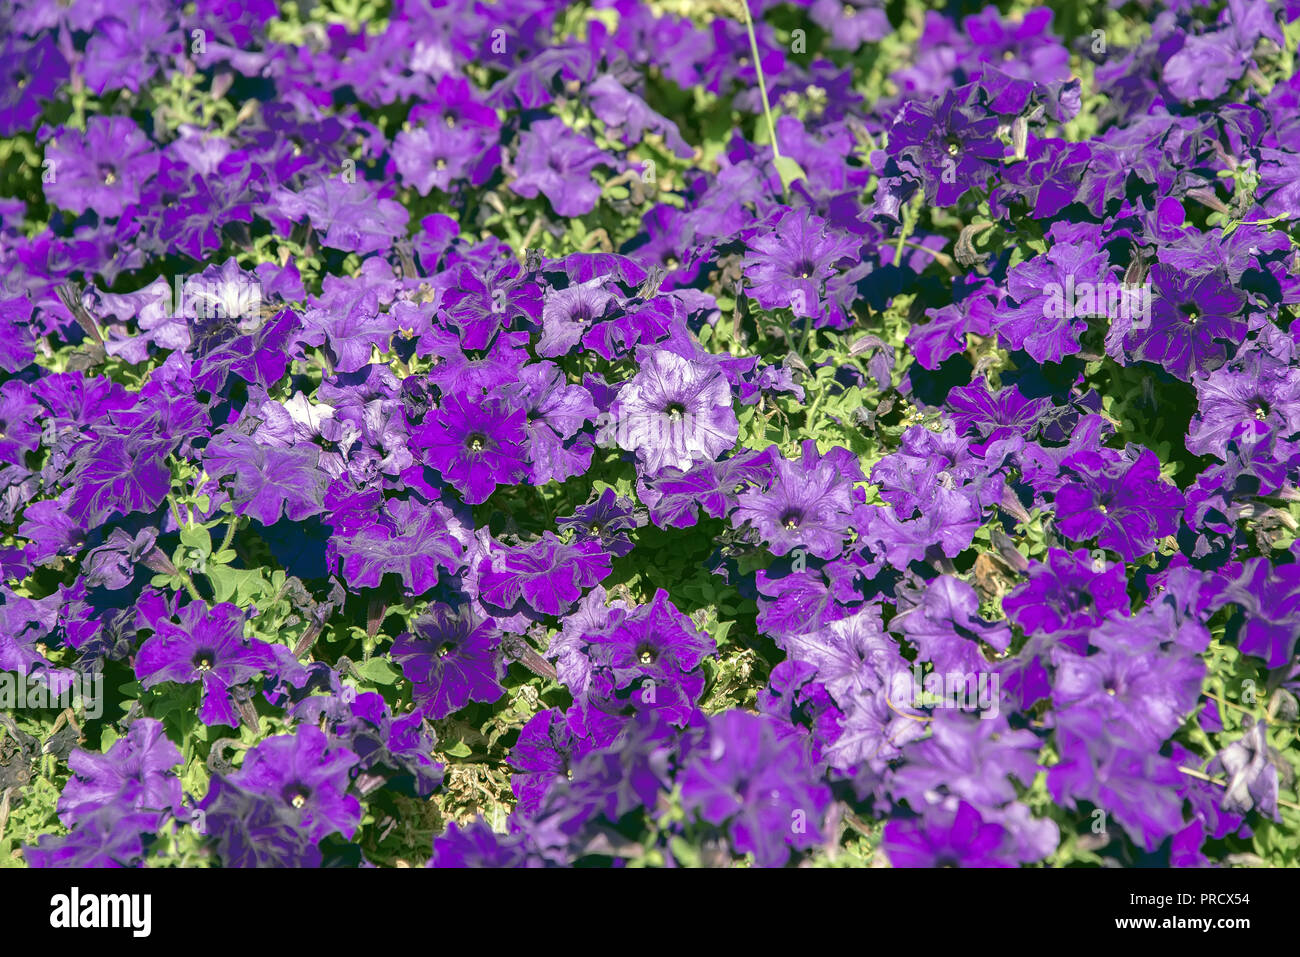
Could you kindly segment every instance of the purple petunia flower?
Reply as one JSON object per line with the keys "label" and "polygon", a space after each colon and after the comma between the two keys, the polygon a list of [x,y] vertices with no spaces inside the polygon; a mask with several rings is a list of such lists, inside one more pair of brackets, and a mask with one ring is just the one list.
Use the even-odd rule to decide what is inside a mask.
{"label": "purple petunia flower", "polygon": [[433,604],[425,616],[413,623],[413,633],[404,633],[393,642],[392,657],[415,687],[415,697],[423,713],[434,719],[440,719],[463,707],[470,701],[494,702],[505,692],[500,682],[506,670],[500,648],[500,633],[491,619],[479,620],[468,607],[462,606],[458,611],[444,604]]}
{"label": "purple petunia flower", "polygon": [[594,586],[611,573],[610,559],[596,539],[565,544],[548,530],[538,542],[516,548],[495,549],[480,562],[479,597],[486,604],[508,611],[521,599],[535,611],[549,615],[563,615],[581,595],[583,590]]}
{"label": "purple petunia flower", "polygon": [[859,245],[851,236],[829,227],[827,223],[811,213],[807,207],[789,211],[768,231],[760,233],[749,241],[750,252],[744,262],[746,278],[751,282],[747,293],[764,309],[790,308],[796,316],[807,318],[821,316],[824,285],[841,263],[852,259]]}
{"label": "purple petunia flower", "polygon": [[1133,447],[1130,454],[1104,456],[1091,452],[1081,452],[1067,459],[1063,465],[1069,476],[1056,495],[1057,524],[1063,534],[1076,540],[1097,539],[1099,546],[1118,552],[1125,562],[1132,561],[1154,550],[1157,538],[1176,533],[1183,498],[1178,489],[1160,478],[1158,458],[1149,450]]}
{"label": "purple petunia flower", "polygon": [[301,809],[294,806],[292,797],[287,805],[279,796],[241,788],[228,778],[218,775],[213,777],[208,793],[196,808],[194,822],[213,843],[213,847],[224,868],[278,867],[283,868],[312,868],[320,866],[323,855],[301,823]]}
{"label": "purple petunia flower", "polygon": [[733,447],[740,432],[730,387],[720,368],[688,359],[665,349],[652,350],[636,375],[620,389],[606,419],[607,433],[620,448],[635,452],[647,473],[653,475],[670,466],[686,471],[697,461],[714,462],[721,453]]}
{"label": "purple petunia flower", "polygon": [[576,508],[573,515],[557,518],[557,526],[563,531],[573,531],[578,542],[591,541],[598,542],[601,549],[621,558],[630,553],[634,546],[628,533],[638,527],[638,521],[634,513],[634,504],[632,500],[618,495],[612,487],[606,487],[594,500]]}
{"label": "purple petunia flower", "polygon": [[357,507],[355,511],[343,509],[333,515],[335,528],[326,549],[326,559],[333,568],[338,561],[349,582],[356,587],[379,587],[384,574],[395,573],[413,594],[422,594],[438,584],[441,569],[453,574],[463,568],[466,533],[448,509],[440,503],[427,503],[417,494],[403,498],[384,498],[367,502],[375,508]]}
{"label": "purple petunia flower", "polygon": [[773,719],[734,710],[710,718],[708,740],[691,754],[680,775],[683,806],[710,823],[725,828],[736,854],[753,853],[757,864],[763,867],[781,866],[788,861],[790,848],[802,849],[816,845],[822,838],[822,821],[831,799],[830,790],[818,779],[805,745],[799,737],[780,737]]}
{"label": "purple petunia flower", "polygon": [[1011,620],[1029,633],[1049,633],[1057,640],[1078,643],[1092,627],[1100,624],[1110,612],[1127,610],[1129,603],[1123,564],[1096,562],[1083,550],[1071,552],[1060,549],[1049,549],[1046,563],[1032,562],[1029,568],[1029,579],[1002,599],[1002,607]]}
{"label": "purple petunia flower", "polygon": [[52,35],[45,33],[31,43],[10,29],[0,52],[0,77],[4,81],[0,88],[0,136],[7,137],[29,130],[42,110],[42,103],[53,99],[58,88],[67,80],[69,68]]}
{"label": "purple petunia flower", "polygon": [[750,489],[740,494],[738,507],[730,519],[736,524],[751,523],[771,552],[780,557],[801,546],[817,557],[828,559],[837,557],[842,550],[853,512],[853,483],[865,481],[856,457],[846,449],[835,447],[823,456],[818,454],[814,440],[804,441],[799,464],[779,457],[774,462],[775,477],[770,487],[763,491]]}
{"label": "purple petunia flower", "polygon": [[157,833],[162,816],[155,812],[126,812],[114,805],[108,805],[82,818],[68,835],[61,837],[48,834],[42,835],[37,844],[23,848],[23,858],[30,867],[89,868],[135,867],[144,855],[144,839]]}
{"label": "purple petunia flower", "polygon": [[1114,323],[1107,337],[1107,348],[1112,356],[1157,363],[1172,375],[1187,381],[1197,372],[1209,372],[1219,367],[1245,338],[1248,323],[1243,313],[1246,302],[1245,295],[1221,272],[1193,274],[1160,261],[1151,269],[1150,279],[1154,288],[1148,320]]}
{"label": "purple petunia flower", "polygon": [[509,186],[516,194],[533,199],[541,192],[545,195],[558,215],[564,217],[581,216],[594,208],[602,191],[590,176],[597,165],[617,166],[615,159],[586,137],[572,131],[561,119],[553,118],[534,123],[522,134],[519,151],[514,164],[518,173]]}
{"label": "purple petunia flower", "polygon": [[885,828],[882,844],[885,853],[894,867],[1012,867],[1015,863],[1006,856],[1006,831],[1001,825],[985,822],[978,810],[963,800],[954,813],[941,809],[930,810],[923,817],[902,821],[890,821]]}
{"label": "purple petunia flower", "polygon": [[526,365],[519,373],[519,399],[527,417],[525,428],[528,436],[528,457],[534,485],[541,486],[550,481],[562,482],[571,477],[583,474],[590,465],[593,449],[590,434],[579,435],[585,423],[596,418],[598,412],[587,389],[580,385],[566,383],[563,372],[551,362]]}
{"label": "purple petunia flower", "polygon": [[94,211],[102,218],[113,218],[121,215],[126,208],[140,199],[142,187],[159,169],[159,156],[146,135],[127,117],[91,116],[88,121],[84,135],[72,130],[63,130],[46,148],[46,159],[55,173],[46,183],[46,193],[51,205],[75,212]]}
{"label": "purple petunia flower", "polygon": [[143,644],[135,660],[135,672],[145,689],[166,680],[184,684],[199,682],[203,688],[199,716],[206,725],[223,724],[237,728],[239,719],[232,701],[232,690],[273,669],[276,661],[269,645],[256,639],[246,639],[243,635],[244,613],[235,605],[224,602],[209,608],[202,602],[191,602],[180,611],[180,625],[164,617],[157,623],[154,635]]}
{"label": "purple petunia flower", "polygon": [[68,766],[75,776],[66,785],[59,799],[58,810],[60,820],[68,827],[101,808],[110,806],[140,810],[166,811],[180,806],[182,798],[181,782],[171,770],[182,763],[180,751],[165,737],[162,722],[149,718],[140,718],[132,724],[126,736],[116,741],[106,753],[100,754],[78,749],[68,757]]}
{"label": "purple petunia flower", "polygon": [[229,776],[229,782],[244,790],[270,799],[283,809],[295,812],[296,824],[311,842],[315,843],[330,834],[337,833],[350,840],[361,822],[361,807],[356,797],[348,794],[349,772],[357,763],[358,756],[346,748],[332,744],[321,730],[313,726],[301,726],[292,734],[282,734],[262,741],[247,753],[240,768]]}
{"label": "purple petunia flower", "polygon": [[1276,821],[1281,820],[1277,802],[1279,776],[1277,759],[1267,740],[1267,721],[1259,720],[1252,723],[1242,736],[1217,754],[1207,767],[1209,774],[1227,773],[1229,779],[1222,801],[1222,808],[1230,813],[1245,814],[1254,809]]}
{"label": "purple petunia flower", "polygon": [[424,450],[426,461],[460,492],[467,504],[482,504],[498,485],[511,485],[521,483],[527,476],[524,458],[526,412],[496,393],[476,402],[458,393],[452,393],[432,417],[412,435],[413,445]]}

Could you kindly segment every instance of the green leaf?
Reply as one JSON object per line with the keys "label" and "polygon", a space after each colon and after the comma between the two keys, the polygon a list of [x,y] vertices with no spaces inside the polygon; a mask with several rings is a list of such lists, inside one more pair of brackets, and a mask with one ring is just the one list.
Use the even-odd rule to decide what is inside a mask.
{"label": "green leaf", "polygon": [[199,550],[201,554],[205,556],[211,553],[212,546],[210,533],[206,527],[198,525],[191,525],[180,529],[180,541],[186,546]]}
{"label": "green leaf", "polygon": [[205,573],[213,588],[215,601],[223,602],[238,599],[235,603],[241,605],[262,593],[263,580],[261,570],[234,569],[224,565],[210,565]]}
{"label": "green leaf", "polygon": [[784,190],[788,193],[790,186],[795,180],[802,179],[807,180],[807,176],[799,163],[789,156],[782,155],[775,158],[774,162]]}
{"label": "green leaf", "polygon": [[470,756],[473,750],[463,741],[458,741],[455,745],[445,750],[446,754],[453,757],[457,757],[461,758]]}
{"label": "green leaf", "polygon": [[384,658],[373,658],[357,665],[357,671],[366,679],[380,685],[390,685],[400,677],[400,673],[394,670]]}

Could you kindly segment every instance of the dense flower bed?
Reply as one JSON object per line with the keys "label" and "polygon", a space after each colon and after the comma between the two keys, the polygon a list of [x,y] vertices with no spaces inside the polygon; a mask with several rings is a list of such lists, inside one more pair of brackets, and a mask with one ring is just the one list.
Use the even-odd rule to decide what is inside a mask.
{"label": "dense flower bed", "polygon": [[1300,864],[1295,777],[1300,624],[1300,255],[1300,89],[1296,0],[928,8],[917,2],[734,3],[360,0],[278,6],[270,0],[9,0],[0,64],[0,864],[37,866],[782,865]]}

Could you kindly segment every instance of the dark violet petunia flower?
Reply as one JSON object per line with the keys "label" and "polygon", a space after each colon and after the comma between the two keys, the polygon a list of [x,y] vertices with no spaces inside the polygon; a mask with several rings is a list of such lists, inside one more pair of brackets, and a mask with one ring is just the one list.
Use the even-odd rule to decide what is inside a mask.
{"label": "dark violet petunia flower", "polygon": [[1149,318],[1114,323],[1107,337],[1107,349],[1113,357],[1147,361],[1158,364],[1172,375],[1188,382],[1196,372],[1209,372],[1221,366],[1243,341],[1247,330],[1247,322],[1243,313],[1247,297],[1220,271],[1197,274],[1160,262],[1151,269],[1150,280],[1153,286]]}
{"label": "dark violet petunia flower", "polygon": [[521,834],[499,834],[480,817],[465,827],[451,822],[446,831],[433,840],[433,852],[427,866],[442,868],[510,868],[540,866],[529,854]]}
{"label": "dark violet petunia flower", "polygon": [[326,559],[333,568],[336,561],[352,587],[379,587],[385,574],[395,573],[413,594],[424,594],[438,583],[441,569],[453,574],[463,568],[466,532],[448,509],[440,503],[426,503],[418,494],[402,498],[387,498],[374,502],[376,508],[334,513],[335,529],[327,546]]}
{"label": "dark violet petunia flower", "polygon": [[1109,816],[1119,823],[1133,840],[1148,851],[1154,851],[1166,837],[1183,829],[1183,800],[1179,793],[1184,780],[1175,761],[1147,748],[1138,749],[1104,733],[1099,722],[1090,726],[1080,723],[1057,732],[1056,741],[1061,760],[1047,771],[1047,789],[1056,803],[1074,809],[1080,800],[1105,810]]}
{"label": "dark violet petunia flower", "polygon": [[941,362],[966,350],[968,333],[986,336],[992,333],[995,314],[995,309],[991,297],[983,294],[974,294],[958,303],[927,309],[925,313],[930,322],[913,324],[909,329],[906,341],[918,364],[929,370],[937,370]]}
{"label": "dark violet petunia flower", "polygon": [[426,461],[460,492],[465,502],[472,505],[483,503],[497,486],[519,484],[528,474],[524,463],[526,411],[497,393],[481,399],[454,393],[448,396],[439,408],[412,436],[412,445],[424,451]]}
{"label": "dark violet petunia flower", "polygon": [[1037,758],[1042,743],[1031,730],[1012,730],[1004,717],[993,719],[971,716],[957,710],[941,709],[935,712],[930,723],[931,735],[905,747],[904,762],[895,776],[894,793],[914,806],[923,806],[928,793],[953,795],[982,809],[1000,807],[1017,799],[1013,777],[1026,787],[1032,784],[1039,770]]}
{"label": "dark violet petunia flower", "polygon": [[522,135],[518,154],[513,162],[518,174],[509,186],[516,194],[533,199],[541,192],[545,195],[558,215],[564,217],[580,216],[594,209],[601,192],[599,185],[593,181],[591,174],[597,165],[616,167],[617,161],[586,137],[572,131],[561,119],[553,118],[534,123]]}
{"label": "dark violet petunia flower", "polygon": [[201,682],[202,698],[199,715],[206,725],[223,724],[237,728],[239,719],[232,701],[232,690],[272,670],[276,662],[269,645],[256,639],[246,639],[243,635],[244,612],[234,605],[224,602],[209,608],[202,602],[191,602],[180,611],[180,625],[165,617],[157,622],[154,635],[143,644],[135,660],[135,671],[143,687],[148,688],[163,681],[171,681],[183,684]]}
{"label": "dark violet petunia flower", "polygon": [[664,589],[658,588],[652,601],[616,618],[609,629],[587,635],[592,659],[598,666],[609,670],[620,688],[645,675],[685,674],[696,670],[705,657],[714,654],[716,646],[711,637],[699,631],[691,620],[673,605]]}
{"label": "dark violet petunia flower", "polygon": [[[394,718],[382,696],[374,692],[357,694],[354,689],[339,682],[337,672],[329,671],[325,678],[334,694],[310,694],[288,710],[293,720],[317,725],[358,756],[355,785],[362,797],[387,784],[401,782],[422,797],[431,794],[442,781],[442,767],[430,757],[435,741],[424,715],[417,712]],[[311,686],[312,677],[304,675],[298,688]]]}
{"label": "dark violet petunia flower", "polygon": [[415,687],[416,700],[423,714],[434,719],[440,719],[463,707],[471,700],[489,702],[496,701],[505,691],[499,683],[505,672],[505,664],[500,650],[501,636],[492,619],[481,620],[465,605],[458,610],[436,602],[424,616],[413,623],[413,633],[404,633],[393,642],[392,657]]}
{"label": "dark violet petunia flower", "polygon": [[1079,351],[1081,334],[1088,328],[1088,318],[1099,317],[1104,319],[1120,309],[1135,310],[1131,293],[1112,276],[1106,252],[1089,243],[1056,243],[1046,254],[1018,264],[1007,273],[1007,289],[1012,301],[995,311],[994,326],[999,335],[1014,349],[1023,349],[1037,362],[1058,362]]}
{"label": "dark violet petunia flower", "polygon": [[607,417],[606,433],[619,447],[636,453],[647,474],[654,475],[671,466],[686,471],[696,462],[711,462],[735,444],[739,431],[730,385],[719,367],[688,359],[666,349],[655,349],[644,359],[637,374],[620,389]]}
{"label": "dark violet petunia flower", "polygon": [[204,461],[208,474],[218,480],[231,479],[230,494],[236,513],[250,515],[266,526],[274,525],[283,516],[296,523],[319,513],[324,509],[324,494],[329,482],[329,475],[319,468],[321,453],[318,447],[308,444],[285,447],[268,447],[251,436],[227,431],[214,437],[205,450]]}
{"label": "dark violet petunia flower", "polygon": [[322,854],[301,823],[302,816],[291,800],[287,805],[277,796],[241,788],[226,777],[214,775],[207,795],[197,806],[193,821],[211,841],[222,866],[228,868],[313,868],[321,866]]}
{"label": "dark violet petunia flower", "polygon": [[570,640],[551,650],[561,655],[562,677],[583,709],[583,722],[608,722],[613,716],[651,712],[678,726],[690,721],[706,681],[700,663],[717,650],[715,642],[672,604],[663,588],[658,588],[652,602],[630,609],[616,608],[584,627],[575,627]]}
{"label": "dark violet petunia flower", "polygon": [[351,839],[361,821],[361,808],[358,799],[348,793],[349,773],[358,761],[357,754],[332,743],[318,727],[301,725],[293,734],[284,734],[266,739],[247,752],[239,769],[229,776],[229,782],[246,791],[269,798],[282,808],[296,813],[295,822],[313,844],[330,834],[339,833],[346,839]]}
{"label": "dark violet petunia flower", "polygon": [[598,540],[591,539],[565,544],[548,530],[539,541],[515,548],[495,548],[480,561],[479,599],[493,607],[508,611],[521,599],[535,611],[549,615],[563,615],[581,595],[582,591],[597,584],[611,573],[610,560]]}
{"label": "dark violet petunia flower", "polygon": [[11,380],[0,387],[0,462],[9,462],[23,467],[26,453],[37,450],[41,440],[42,428],[38,421],[41,409],[26,383]]}
{"label": "dark violet petunia flower", "polygon": [[593,747],[593,742],[577,733],[563,711],[552,708],[534,715],[520,731],[516,743],[510,752],[510,764],[516,771],[511,777],[511,786],[521,812],[530,814],[538,809],[549,788],[559,780],[572,780],[574,768]]}
{"label": "dark violet petunia flower", "polygon": [[881,847],[894,867],[965,867],[983,868],[1016,866],[1007,854],[1007,833],[1001,825],[985,822],[978,810],[963,800],[954,813],[941,807],[927,809],[923,817],[904,820],[892,820],[886,825]]}
{"label": "dark violet petunia flower", "polygon": [[835,48],[856,51],[862,44],[881,40],[892,33],[892,28],[885,13],[884,5],[877,0],[814,0],[809,9],[810,19],[829,32],[831,45]]}
{"label": "dark violet petunia flower", "polygon": [[1160,643],[1144,639],[1142,629],[1131,619],[1114,619],[1091,633],[1089,641],[1095,650],[1086,657],[1064,648],[1055,649],[1056,668],[1052,696],[1056,706],[1058,725],[1092,733],[1099,730],[1107,737],[1138,749],[1158,749],[1183,723],[1196,706],[1206,668],[1203,662],[1184,648],[1165,649]]}
{"label": "dark violet petunia flower", "polygon": [[9,137],[31,129],[42,111],[42,104],[53,99],[58,88],[67,80],[69,69],[67,61],[60,52],[53,36],[47,33],[32,42],[8,30],[4,45],[0,52],[0,78],[4,79],[0,92],[0,136]]}
{"label": "dark violet petunia flower", "polygon": [[1155,550],[1157,538],[1174,534],[1177,530],[1184,499],[1178,489],[1160,477],[1160,462],[1150,450],[1131,447],[1132,454],[1104,456],[1093,452],[1079,452],[1062,463],[1069,476],[1056,495],[1057,524],[1062,534],[1078,541],[1096,539],[1100,546],[1116,551],[1125,562],[1132,561]]}
{"label": "dark violet petunia flower", "polygon": [[817,557],[828,559],[838,557],[843,547],[853,512],[853,485],[864,480],[856,455],[838,446],[822,456],[818,454],[815,441],[810,439],[803,443],[801,461],[797,463],[779,457],[774,460],[775,479],[766,491],[748,490],[740,494],[738,507],[731,517],[733,524],[751,523],[772,553],[781,557],[796,548],[803,548]]}
{"label": "dark violet petunia flower", "polygon": [[1209,374],[1195,379],[1198,401],[1196,414],[1192,421],[1186,443],[1188,451],[1197,455],[1213,455],[1226,460],[1229,441],[1242,424],[1263,423],[1285,440],[1300,436],[1300,367],[1281,361],[1263,350],[1251,352],[1241,363],[1235,361]]}
{"label": "dark violet petunia flower", "polygon": [[1010,619],[1027,633],[1048,633],[1082,654],[1087,631],[1099,624],[1113,611],[1127,611],[1129,602],[1124,564],[1093,560],[1084,549],[1073,552],[1049,548],[1046,563],[1032,562],[1029,568],[1029,579],[1003,598],[1002,607]]}
{"label": "dark violet petunia flower", "polygon": [[90,116],[84,135],[74,130],[63,130],[46,147],[45,157],[55,174],[45,181],[46,195],[52,206],[78,213],[90,210],[105,219],[120,216],[127,207],[140,199],[142,187],[158,170],[160,160],[149,139],[128,117]]}
{"label": "dark violet petunia flower", "polygon": [[359,178],[347,183],[341,176],[319,177],[314,181],[297,191],[284,187],[277,189],[260,211],[287,236],[295,223],[307,218],[326,246],[362,255],[389,249],[396,238],[405,236],[409,217],[408,209],[384,195],[372,183]]}
{"label": "dark violet petunia flower", "polygon": [[818,777],[802,738],[780,735],[775,720],[733,709],[710,718],[707,742],[692,752],[680,774],[683,806],[710,823],[725,828],[736,854],[754,853],[755,863],[764,868],[787,864],[791,848],[806,849],[822,841],[822,820],[831,800],[830,790]]}
{"label": "dark violet petunia flower", "polygon": [[444,123],[434,123],[399,132],[394,139],[391,152],[395,166],[404,183],[411,185],[421,196],[427,196],[432,189],[450,193],[453,182],[466,178],[472,169],[477,155],[482,152],[483,142],[478,132],[470,129],[449,127]]}
{"label": "dark violet petunia flower", "polygon": [[541,315],[542,333],[536,347],[539,355],[552,358],[569,354],[580,341],[589,328],[617,307],[619,301],[617,291],[607,277],[597,276],[583,282],[573,283],[562,289],[548,290],[545,294]]}
{"label": "dark violet petunia flower", "polygon": [[969,188],[984,188],[1006,150],[996,136],[999,119],[982,108],[962,101],[968,90],[955,91],[950,89],[935,103],[927,105],[915,100],[906,102],[891,127],[888,149],[892,163],[901,173],[923,184],[927,201],[939,206],[952,206]]}
{"label": "dark violet petunia flower", "polygon": [[588,390],[580,385],[567,383],[563,371],[552,362],[528,364],[519,371],[518,400],[526,414],[527,449],[532,483],[540,487],[550,481],[562,482],[571,477],[584,474],[590,465],[593,448],[589,434],[579,434],[587,422],[595,419],[598,413]]}
{"label": "dark violet petunia flower", "polygon": [[627,89],[611,74],[602,74],[586,87],[593,113],[606,125],[607,135],[618,135],[623,143],[630,145],[640,142],[647,130],[662,136],[666,146],[683,159],[689,159],[694,151],[682,138],[676,123],[655,112],[641,97]]}
{"label": "dark violet petunia flower", "polygon": [[878,606],[866,605],[859,611],[802,634],[781,635],[778,642],[787,653],[790,661],[811,665],[815,670],[812,675],[837,702],[847,702],[860,692],[871,692],[880,688],[883,676],[892,675],[904,664],[897,643],[883,633]]}
{"label": "dark violet petunia flower", "polygon": [[1300,634],[1300,563],[1275,564],[1267,558],[1259,557],[1226,567],[1217,578],[1217,594],[1211,607],[1218,608],[1230,603],[1239,609],[1237,645],[1241,652],[1263,659],[1270,668],[1280,668],[1292,661]]}
{"label": "dark violet petunia flower", "polygon": [[557,527],[564,531],[573,531],[578,542],[589,541],[599,542],[601,549],[621,558],[631,552],[634,546],[628,533],[638,527],[638,521],[634,512],[635,506],[632,500],[618,495],[612,487],[606,487],[594,500],[576,508],[573,515],[557,518]]}
{"label": "dark violet petunia flower", "polygon": [[114,514],[130,514],[134,512],[152,512],[161,505],[170,487],[170,473],[164,460],[172,446],[171,440],[151,438],[141,431],[131,432],[109,429],[98,437],[80,446],[73,454],[74,466],[69,478],[72,490],[67,514],[84,527],[93,527]]}
{"label": "dark violet petunia flower", "polygon": [[983,377],[979,377],[966,386],[954,389],[948,394],[947,407],[960,435],[977,435],[982,442],[994,442],[1017,435],[1029,439],[1036,435],[1041,417],[1052,405],[1051,399],[1046,397],[1028,399],[1014,384],[992,392]]}
{"label": "dark violet petunia flower", "polygon": [[101,808],[111,806],[121,809],[166,811],[180,806],[182,799],[181,783],[172,770],[183,762],[180,752],[165,736],[162,722],[149,718],[140,718],[132,724],[126,736],[117,740],[107,752],[101,754],[77,749],[68,758],[69,769],[75,775],[64,788],[58,803],[59,819],[69,828]]}

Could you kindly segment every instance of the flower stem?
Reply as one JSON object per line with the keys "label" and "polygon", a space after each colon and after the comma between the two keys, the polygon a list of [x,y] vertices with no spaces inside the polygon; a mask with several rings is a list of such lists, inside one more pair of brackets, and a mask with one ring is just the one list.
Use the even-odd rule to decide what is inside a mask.
{"label": "flower stem", "polygon": [[239,524],[239,516],[232,513],[227,529],[220,547],[217,551],[220,553],[229,549]]}
{"label": "flower stem", "polygon": [[754,66],[757,76],[760,94],[773,151],[774,159],[780,159],[779,146],[772,116],[762,67],[751,14],[747,0],[741,0],[741,5],[745,14],[745,23],[750,43]]}

